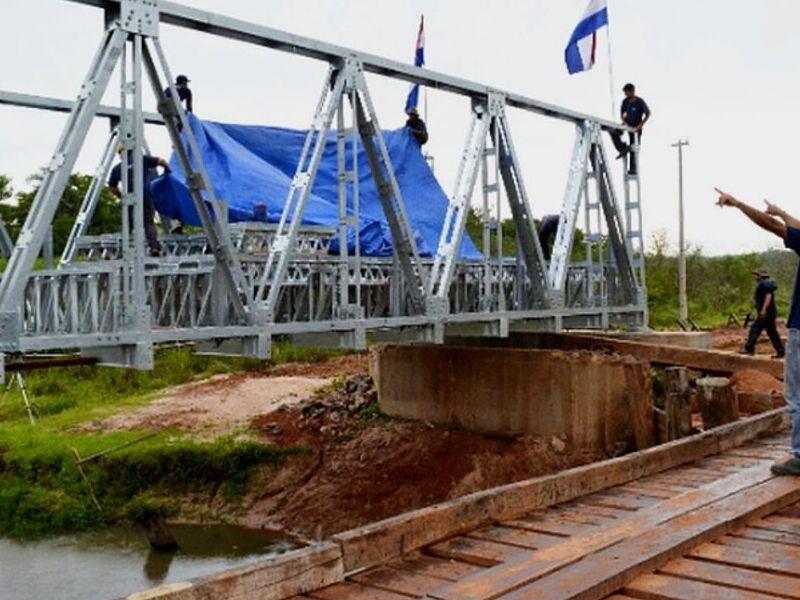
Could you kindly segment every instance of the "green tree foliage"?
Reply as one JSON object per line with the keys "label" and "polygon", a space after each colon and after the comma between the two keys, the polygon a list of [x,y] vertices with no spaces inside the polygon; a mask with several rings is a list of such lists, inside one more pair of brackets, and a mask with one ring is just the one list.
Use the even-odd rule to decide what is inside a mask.
{"label": "green tree foliage", "polygon": [[[53,222],[53,237],[55,254],[60,254],[64,247],[84,197],[92,181],[92,175],[74,174],[70,176]],[[30,177],[29,181],[35,183],[34,189],[14,195],[7,178],[0,175],[0,214],[5,222],[12,239],[16,239],[30,209],[43,177],[43,172]],[[120,227],[120,211],[117,199],[104,187],[102,191],[92,220],[88,229],[89,235],[118,231]]]}
{"label": "green tree foliage", "polygon": [[[753,269],[765,267],[778,285],[776,296],[780,316],[786,317],[797,265],[797,258],[792,252],[777,250],[760,253],[708,257],[702,255],[701,248],[692,246],[687,253],[687,291],[689,317],[702,326],[710,326],[724,323],[731,313],[741,316],[754,310],[752,303],[755,284],[752,274]],[[675,327],[678,314],[678,258],[670,253],[665,231],[657,231],[651,239],[651,250],[646,256],[646,272],[651,326],[658,328]]]}
{"label": "green tree foliage", "polygon": [[3,175],[0,175],[0,203],[5,201],[13,196],[13,189],[9,178]]}

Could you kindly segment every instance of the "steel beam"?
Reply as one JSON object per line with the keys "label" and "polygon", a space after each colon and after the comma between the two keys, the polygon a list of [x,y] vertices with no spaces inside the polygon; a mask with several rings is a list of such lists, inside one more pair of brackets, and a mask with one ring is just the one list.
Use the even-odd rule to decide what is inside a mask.
{"label": "steel beam", "polygon": [[[573,122],[594,121],[605,130],[632,131],[633,129],[620,124],[544,102],[522,95],[500,90],[472,81],[463,79],[341,46],[215,13],[197,9],[173,2],[161,1],[159,5],[161,23],[172,25],[243,42],[272,48],[280,51],[334,63],[349,57],[357,59],[363,66],[364,71],[374,73],[473,98],[485,98],[493,91],[506,97],[506,105],[551,117]],[[108,10],[118,10],[120,0],[65,0],[67,1]]]}
{"label": "steel beam", "polygon": [[[71,113],[76,101],[49,97],[5,91],[0,91],[0,105],[4,105],[25,108],[45,110],[66,113]],[[120,119],[121,113],[119,108],[100,104],[95,111],[96,116],[110,119],[115,121]],[[164,125],[163,120],[160,115],[148,112],[143,112],[143,119],[146,124]]]}

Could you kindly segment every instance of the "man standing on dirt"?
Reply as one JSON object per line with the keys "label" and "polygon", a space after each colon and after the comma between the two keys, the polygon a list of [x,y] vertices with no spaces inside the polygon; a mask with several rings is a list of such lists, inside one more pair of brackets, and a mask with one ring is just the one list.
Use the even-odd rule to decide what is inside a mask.
{"label": "man standing on dirt", "polygon": [[[793,456],[785,462],[772,464],[771,471],[776,475],[791,475],[800,476],[800,267],[795,281],[788,321],[788,337],[786,346],[784,370],[784,393],[791,417],[791,448]],[[766,211],[761,211],[744,203],[730,195],[717,189],[720,195],[717,204],[722,207],[728,206],[737,208],[758,226],[780,237],[786,246],[800,256],[800,220],[792,216],[773,204],[766,202]]]}
{"label": "man standing on dirt", "polygon": [[774,295],[777,286],[764,269],[758,269],[752,272],[757,284],[754,296],[754,302],[757,315],[751,326],[748,338],[742,353],[750,355],[754,354],[757,341],[762,332],[766,330],[770,340],[776,352],[773,358],[784,358],[784,347],[776,327],[777,309]]}

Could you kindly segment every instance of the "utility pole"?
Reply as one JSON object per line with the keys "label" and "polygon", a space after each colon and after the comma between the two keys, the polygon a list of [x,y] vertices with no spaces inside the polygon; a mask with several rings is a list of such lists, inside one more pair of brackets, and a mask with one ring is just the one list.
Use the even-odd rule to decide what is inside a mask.
{"label": "utility pole", "polygon": [[679,202],[679,260],[678,264],[679,294],[679,319],[683,322],[687,321],[688,317],[687,295],[686,282],[686,262],[685,249],[684,226],[684,204],[683,181],[683,147],[689,145],[689,140],[679,140],[671,146],[678,149]]}

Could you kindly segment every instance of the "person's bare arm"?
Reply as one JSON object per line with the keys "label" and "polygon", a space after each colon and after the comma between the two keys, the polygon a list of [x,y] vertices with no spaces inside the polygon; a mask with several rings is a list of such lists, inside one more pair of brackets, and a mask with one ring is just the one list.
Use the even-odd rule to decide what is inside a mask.
{"label": "person's bare arm", "polygon": [[717,188],[713,188],[720,194],[717,204],[722,207],[729,206],[737,208],[754,223],[763,229],[770,232],[783,239],[786,239],[786,225],[777,219],[741,201]]}
{"label": "person's bare arm", "polygon": [[775,216],[782,220],[785,224],[795,228],[800,228],[800,220],[794,217],[776,205],[770,202],[765,199],[764,201],[767,207],[765,212],[769,215]]}
{"label": "person's bare arm", "polygon": [[767,311],[772,301],[773,295],[772,293],[767,293],[765,296],[764,301],[759,312],[759,316],[763,318],[767,316]]}

